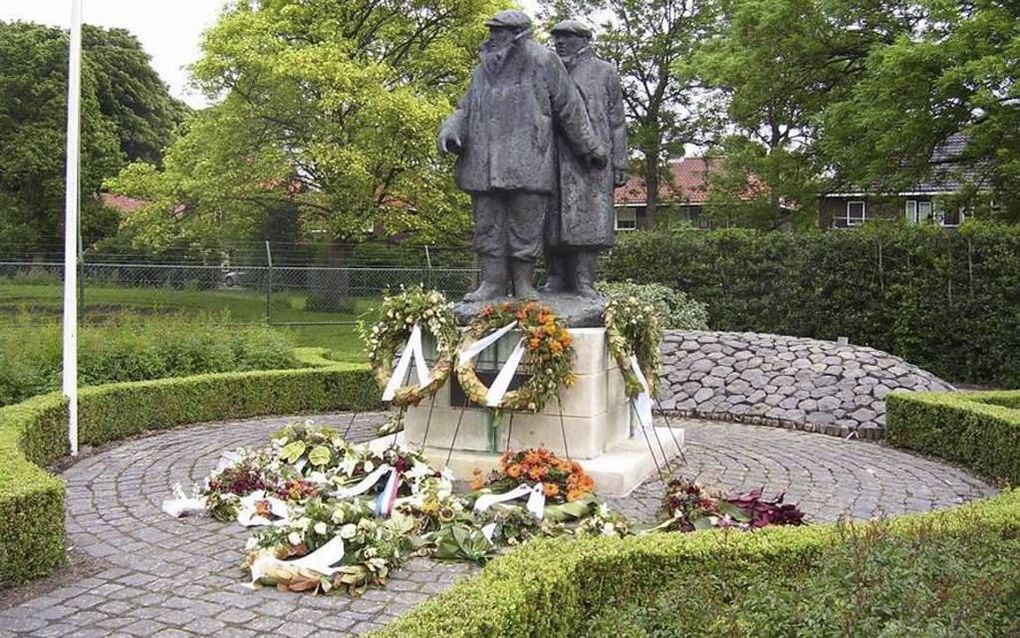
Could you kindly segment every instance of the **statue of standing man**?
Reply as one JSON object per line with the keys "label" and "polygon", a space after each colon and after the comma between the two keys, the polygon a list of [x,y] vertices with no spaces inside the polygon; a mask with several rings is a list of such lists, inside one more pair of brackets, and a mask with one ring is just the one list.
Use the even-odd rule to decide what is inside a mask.
{"label": "statue of standing man", "polygon": [[454,113],[441,125],[438,141],[440,152],[458,154],[454,176],[459,187],[471,195],[475,223],[474,250],[478,254],[482,282],[478,289],[465,296],[465,301],[486,301],[505,296],[510,282],[517,298],[537,297],[532,280],[537,256],[542,252],[545,218],[558,187],[557,146],[565,146],[578,161],[598,168],[607,166],[607,150],[593,128],[580,93],[556,54],[531,39],[532,20],[520,11],[501,11],[487,22],[491,37],[481,46],[481,65],[474,70],[470,86]]}
{"label": "statue of standing man", "polygon": [[592,47],[592,31],[580,22],[568,20],[556,24],[551,30],[554,46],[581,94],[599,143],[609,150],[610,160],[606,166],[593,167],[581,157],[564,141],[558,142],[559,180],[558,197],[547,216],[545,253],[549,276],[542,291],[572,293],[587,297],[595,297],[595,264],[599,251],[613,245],[615,236],[614,187],[624,186],[628,159],[626,125],[621,83],[614,65],[595,57]]}

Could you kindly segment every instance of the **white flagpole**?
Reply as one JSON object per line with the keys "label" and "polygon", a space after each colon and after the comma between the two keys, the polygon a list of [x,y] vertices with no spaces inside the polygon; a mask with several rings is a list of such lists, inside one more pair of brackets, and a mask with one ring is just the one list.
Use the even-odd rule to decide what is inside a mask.
{"label": "white flagpole", "polygon": [[63,363],[62,390],[68,401],[69,421],[68,437],[72,456],[78,455],[77,338],[77,268],[79,188],[81,37],[82,0],[71,0],[71,14],[67,112],[66,176],[64,264],[63,329]]}

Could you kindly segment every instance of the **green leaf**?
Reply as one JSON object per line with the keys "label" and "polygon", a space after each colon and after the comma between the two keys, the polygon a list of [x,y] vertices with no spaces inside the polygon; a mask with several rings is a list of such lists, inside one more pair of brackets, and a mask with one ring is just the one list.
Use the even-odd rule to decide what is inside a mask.
{"label": "green leaf", "polygon": [[320,445],[315,447],[310,451],[308,459],[313,466],[321,467],[329,464],[332,457],[332,454],[329,448],[325,446]]}
{"label": "green leaf", "polygon": [[284,447],[281,453],[281,457],[288,463],[295,464],[305,452],[307,447],[304,441],[293,441]]}

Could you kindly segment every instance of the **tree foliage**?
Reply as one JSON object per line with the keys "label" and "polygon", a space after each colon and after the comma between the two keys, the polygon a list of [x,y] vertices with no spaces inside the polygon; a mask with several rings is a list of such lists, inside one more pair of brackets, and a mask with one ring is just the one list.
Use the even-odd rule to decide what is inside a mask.
{"label": "tree foliage", "polygon": [[945,168],[932,165],[933,150],[960,132],[971,140],[962,159],[978,181],[969,192],[990,188],[998,192],[997,200],[1012,202],[1020,182],[1020,114],[1015,80],[1020,56],[1020,23],[1015,5],[997,0],[892,2],[888,0],[718,0],[722,27],[680,68],[723,92],[726,126],[716,141],[736,184],[738,175],[755,174],[769,185],[769,198],[802,202],[802,210],[813,211],[813,196],[830,185],[892,192],[903,190]]}
{"label": "tree foliage", "polygon": [[[68,36],[60,29],[29,23],[0,23],[0,143],[0,246],[8,250],[29,250],[56,242],[62,232],[66,133],[66,108]],[[127,161],[138,159],[158,161],[186,107],[174,100],[149,64],[149,59],[134,36],[121,29],[109,30],[86,26],[83,30],[81,180],[82,232],[88,242],[116,231],[117,218],[99,205],[98,192],[104,178],[116,173]]]}
{"label": "tree foliage", "polygon": [[650,223],[655,223],[660,180],[671,178],[666,163],[669,158],[683,155],[685,144],[698,140],[701,98],[705,98],[696,79],[677,71],[708,33],[713,19],[712,4],[701,0],[543,0],[542,5],[550,24],[563,19],[571,18],[598,25],[595,46],[600,56],[616,64],[620,73],[629,128],[630,146],[641,154],[642,161],[634,167],[645,180],[647,195],[646,215]]}
{"label": "tree foliage", "polygon": [[166,157],[164,171],[150,164],[134,164],[110,184],[114,189],[150,198],[154,204],[136,219],[135,230],[142,241],[159,244],[182,234],[254,233],[270,210],[297,204],[305,233],[314,233],[338,244],[358,239],[374,229],[394,233],[412,229],[427,238],[462,237],[468,226],[468,205],[452,183],[450,166],[438,158],[434,140],[439,123],[452,109],[475,62],[477,47],[487,32],[483,21],[499,8],[494,0],[261,0],[242,0],[229,7],[205,37],[202,57],[193,70],[196,81],[217,104],[199,114]]}

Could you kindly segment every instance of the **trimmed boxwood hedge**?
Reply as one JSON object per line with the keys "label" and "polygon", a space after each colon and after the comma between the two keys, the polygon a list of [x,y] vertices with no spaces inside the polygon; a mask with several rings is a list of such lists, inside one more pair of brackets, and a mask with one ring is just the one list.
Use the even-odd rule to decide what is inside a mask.
{"label": "trimmed boxwood hedge", "polygon": [[[167,429],[188,424],[265,415],[375,409],[379,407],[379,392],[369,369],[365,365],[335,364],[305,369],[214,374],[82,388],[79,394],[79,443],[97,445],[148,431]],[[41,469],[69,452],[66,403],[60,393],[51,393],[0,409],[0,521],[0,587],[21,583],[48,574],[64,560],[64,486],[61,480]]]}
{"label": "trimmed boxwood hedge", "polygon": [[[533,541],[489,564],[479,576],[463,581],[372,635],[377,638],[476,637],[572,636],[581,631],[587,621],[617,600],[652,600],[665,583],[721,569],[794,573],[803,569],[840,538],[835,525],[814,525],[806,527],[769,528],[751,533],[706,532],[568,541],[557,539]],[[1020,482],[1020,412],[1007,406],[1020,406],[1020,391],[975,393],[893,393],[888,397],[887,439],[889,443],[962,463],[987,476]],[[896,517],[890,521],[890,532],[908,539],[923,538],[932,533],[964,533],[979,526],[983,538],[1016,538],[1020,533],[1020,489],[1012,489],[991,498],[940,511]]]}
{"label": "trimmed boxwood hedge", "polygon": [[1020,486],[1020,390],[1011,391],[943,393],[939,392],[894,392],[886,397],[887,412],[886,441],[893,446],[917,451],[960,463],[989,478]]}

